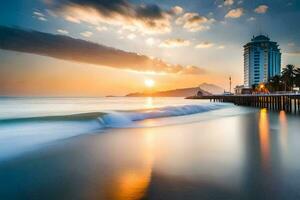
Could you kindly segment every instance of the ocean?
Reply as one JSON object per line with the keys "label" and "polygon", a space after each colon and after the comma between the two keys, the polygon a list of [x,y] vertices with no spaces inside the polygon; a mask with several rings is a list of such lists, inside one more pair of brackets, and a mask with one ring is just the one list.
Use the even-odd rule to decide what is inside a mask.
{"label": "ocean", "polygon": [[208,101],[188,100],[181,98],[131,98],[121,97],[99,98],[54,98],[2,97],[0,101],[0,199],[106,199],[110,200],[163,199],[300,199],[300,160],[298,159],[300,151],[300,124],[298,115],[291,115],[284,112],[273,112],[263,109],[240,107],[227,103],[212,103]]}

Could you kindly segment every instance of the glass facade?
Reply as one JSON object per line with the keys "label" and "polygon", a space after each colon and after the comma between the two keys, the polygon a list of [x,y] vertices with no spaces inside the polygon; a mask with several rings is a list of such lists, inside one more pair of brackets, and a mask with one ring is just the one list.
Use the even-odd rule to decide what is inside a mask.
{"label": "glass facade", "polygon": [[244,47],[244,87],[251,87],[252,85],[256,85],[261,83],[266,82],[272,77],[281,73],[281,54],[279,46],[276,42],[272,42],[269,38],[263,35],[258,35],[260,36],[253,37],[250,43],[247,43]]}

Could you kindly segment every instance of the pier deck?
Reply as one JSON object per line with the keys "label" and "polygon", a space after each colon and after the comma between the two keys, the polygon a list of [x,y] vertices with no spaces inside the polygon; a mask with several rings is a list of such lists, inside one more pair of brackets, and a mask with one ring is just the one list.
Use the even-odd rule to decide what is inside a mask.
{"label": "pier deck", "polygon": [[280,111],[283,110],[287,112],[296,113],[300,113],[300,94],[256,94],[254,95],[221,95],[201,96],[197,96],[187,97],[187,99],[204,99],[209,100],[213,102],[228,102],[236,104],[234,105],[248,106],[253,107],[266,108],[272,110],[276,110]]}

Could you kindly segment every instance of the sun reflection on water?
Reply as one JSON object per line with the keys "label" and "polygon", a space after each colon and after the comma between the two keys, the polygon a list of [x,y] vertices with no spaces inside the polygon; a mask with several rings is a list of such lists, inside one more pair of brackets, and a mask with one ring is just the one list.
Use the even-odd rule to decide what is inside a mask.
{"label": "sun reflection on water", "polygon": [[137,200],[142,198],[148,187],[148,186],[150,179],[151,172],[152,171],[147,168],[144,169],[136,170],[130,172],[130,171],[127,172],[118,177],[117,184],[114,184],[114,188],[112,188],[113,192],[113,194],[109,195],[109,198],[115,200]]}
{"label": "sun reflection on water", "polygon": [[148,109],[150,109],[154,107],[153,104],[153,98],[152,97],[148,97],[146,98],[145,107]]}
{"label": "sun reflection on water", "polygon": [[288,123],[286,113],[285,111],[280,111],[279,116],[280,133],[280,143],[283,153],[287,153],[286,152],[288,148],[287,146],[288,130]]}
{"label": "sun reflection on water", "polygon": [[146,193],[151,180],[152,169],[154,160],[155,142],[156,138],[151,129],[143,129],[142,145],[140,147],[137,153],[140,154],[143,159],[140,163],[133,168],[121,170],[112,182],[114,183],[110,186],[113,186],[105,196],[109,199],[116,200],[135,200],[142,199]]}
{"label": "sun reflection on water", "polygon": [[270,127],[269,117],[268,114],[267,109],[262,109],[260,110],[259,119],[259,136],[260,146],[262,158],[262,163],[264,168],[268,168],[269,167],[270,155],[270,131],[269,133]]}

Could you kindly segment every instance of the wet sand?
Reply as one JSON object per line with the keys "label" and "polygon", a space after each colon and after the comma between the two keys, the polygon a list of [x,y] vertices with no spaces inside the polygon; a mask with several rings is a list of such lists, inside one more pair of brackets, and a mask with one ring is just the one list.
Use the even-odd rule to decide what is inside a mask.
{"label": "wet sand", "polygon": [[[253,112],[227,117],[223,117],[192,123],[148,128],[108,129],[103,132],[76,137],[51,143],[41,149],[27,153],[16,158],[0,162],[0,199],[40,199],[81,199],[91,200],[98,199],[118,200],[157,199],[167,200],[173,199],[300,199],[300,120],[299,116],[282,113],[269,113],[265,110],[253,110]],[[148,120],[142,123],[152,123]]]}

